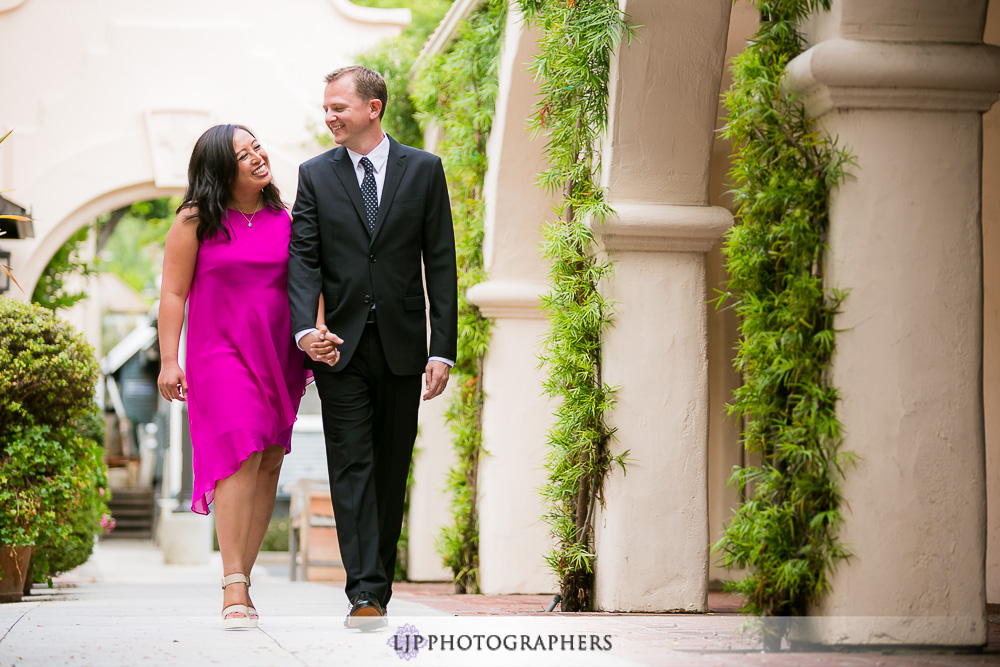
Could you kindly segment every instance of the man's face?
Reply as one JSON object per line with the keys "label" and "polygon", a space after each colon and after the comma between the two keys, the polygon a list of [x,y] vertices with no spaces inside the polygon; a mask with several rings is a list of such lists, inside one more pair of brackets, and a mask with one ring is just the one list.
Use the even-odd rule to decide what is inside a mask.
{"label": "man's face", "polygon": [[337,144],[352,148],[366,137],[377,123],[380,104],[378,100],[365,101],[357,93],[353,76],[347,75],[327,84],[324,96],[325,123],[332,133]]}

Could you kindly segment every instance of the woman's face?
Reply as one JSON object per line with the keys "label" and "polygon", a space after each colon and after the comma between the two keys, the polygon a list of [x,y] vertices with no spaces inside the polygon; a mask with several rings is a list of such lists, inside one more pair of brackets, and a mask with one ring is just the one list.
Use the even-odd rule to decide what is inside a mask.
{"label": "woman's face", "polygon": [[246,191],[261,190],[272,180],[269,163],[269,159],[267,154],[255,137],[245,130],[237,128],[233,137],[233,145],[238,167],[237,175],[232,189]]}

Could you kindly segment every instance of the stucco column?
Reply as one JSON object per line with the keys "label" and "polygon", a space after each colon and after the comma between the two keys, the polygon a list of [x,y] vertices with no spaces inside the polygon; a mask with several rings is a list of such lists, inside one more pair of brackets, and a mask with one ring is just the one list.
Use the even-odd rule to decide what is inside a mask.
{"label": "stucco column", "polygon": [[539,295],[547,289],[544,284],[519,281],[492,281],[476,286],[469,294],[485,315],[494,320],[489,351],[484,368],[484,390],[487,396],[483,414],[483,439],[485,451],[479,466],[480,575],[482,592],[488,594],[533,593],[555,592],[558,585],[543,559],[551,544],[548,527],[541,519],[545,509],[537,489],[547,480],[544,467],[546,435],[551,423],[551,403],[541,394],[545,371],[538,366],[538,343],[547,331],[547,321],[539,306]]}
{"label": "stucco column", "polygon": [[850,291],[834,323],[838,332],[831,381],[842,393],[837,412],[843,425],[844,448],[859,455],[858,466],[847,469],[843,489],[845,523],[839,537],[854,556],[831,573],[832,590],[792,634],[797,641],[820,644],[978,646],[986,643],[984,426],[982,400],[981,114],[993,104],[1000,89],[1000,49],[982,45],[986,0],[842,0],[812,25],[814,46],[789,65],[786,84],[801,95],[809,114],[856,157],[857,166],[831,197],[827,285]]}
{"label": "stucco column", "polygon": [[615,265],[615,274],[602,291],[617,304],[614,328],[603,339],[604,380],[619,388],[610,422],[617,429],[615,451],[629,450],[626,476],[616,470],[605,483],[606,506],[597,523],[596,597],[599,609],[632,611],[705,610],[708,575],[708,392],[706,255],[733,220],[728,210],[718,207],[614,202],[618,217],[602,229],[604,246]]}
{"label": "stucco column", "polygon": [[453,573],[443,565],[441,557],[437,550],[437,543],[443,527],[452,523],[446,482],[449,470],[456,463],[450,427],[445,418],[445,414],[455,395],[454,377],[442,395],[431,401],[422,404],[418,416],[419,430],[413,460],[413,485],[410,490],[410,502],[408,514],[407,575],[411,581],[452,581]]}
{"label": "stucco column", "polygon": [[552,417],[552,403],[543,395],[544,370],[539,368],[540,343],[547,330],[547,321],[539,306],[539,296],[548,291],[545,263],[539,252],[541,224],[552,216],[550,198],[534,182],[544,167],[542,141],[532,141],[524,126],[537,100],[537,86],[527,68],[536,49],[537,32],[527,29],[514,3],[510,6],[499,70],[499,90],[493,128],[486,151],[490,162],[485,184],[486,210],[484,255],[490,280],[471,289],[467,297],[495,322],[484,367],[483,454],[479,462],[478,491],[481,590],[486,594],[551,593],[559,588],[544,559],[552,543],[547,525],[540,518],[546,512],[538,490],[546,479],[545,462],[546,440]]}
{"label": "stucco column", "polygon": [[605,335],[602,349],[604,381],[619,388],[609,422],[617,430],[612,452],[629,451],[626,475],[616,469],[605,482],[605,506],[596,519],[596,603],[599,609],[631,611],[704,610],[706,606],[709,553],[708,490],[708,393],[706,255],[733,220],[728,210],[708,205],[710,164],[731,7],[729,0],[627,0],[622,8],[640,28],[641,39],[621,48],[612,65],[609,129],[604,148],[604,170],[610,201],[617,215],[596,230],[616,269],[602,290],[615,304],[614,326]]}
{"label": "stucco column", "polygon": [[[987,603],[1000,603],[1000,190],[995,184],[1000,183],[1000,108],[995,104],[983,118],[983,202],[982,206],[983,228],[984,293],[984,342],[983,384],[985,423],[988,518],[987,543]],[[1000,46],[1000,3],[994,3],[988,13],[984,42]]]}

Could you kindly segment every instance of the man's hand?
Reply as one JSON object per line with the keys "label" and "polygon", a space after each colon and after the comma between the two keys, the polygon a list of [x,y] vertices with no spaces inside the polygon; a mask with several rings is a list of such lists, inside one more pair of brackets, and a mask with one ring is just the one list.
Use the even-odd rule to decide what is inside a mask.
{"label": "man's hand", "polygon": [[325,363],[331,366],[335,365],[340,359],[340,353],[337,346],[344,342],[340,337],[329,331],[326,326],[320,326],[316,332],[312,332],[302,337],[299,344],[313,360],[321,363]]}
{"label": "man's hand", "polygon": [[426,386],[427,390],[423,396],[423,400],[429,400],[434,398],[441,394],[445,388],[449,379],[450,367],[441,361],[433,360],[427,363],[425,370]]}

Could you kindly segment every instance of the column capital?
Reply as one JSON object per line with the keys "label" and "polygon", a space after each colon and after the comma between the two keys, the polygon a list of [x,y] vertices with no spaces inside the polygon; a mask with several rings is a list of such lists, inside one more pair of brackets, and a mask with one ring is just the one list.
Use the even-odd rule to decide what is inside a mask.
{"label": "column capital", "polygon": [[733,214],[725,208],[709,206],[662,204],[629,201],[612,201],[611,205],[617,215],[608,219],[605,224],[595,227],[595,233],[600,235],[607,251],[636,251],[657,252],[674,251],[707,253],[733,223]]}
{"label": "column capital", "polygon": [[852,40],[837,38],[823,41],[789,62],[783,84],[786,89],[798,95],[810,116],[817,118],[835,109],[899,109],[933,111],[987,111],[996,100],[1000,86],[1000,47],[983,44],[925,43]]}
{"label": "column capital", "polygon": [[477,306],[485,316],[499,318],[538,319],[546,319],[546,314],[541,308],[541,295],[549,292],[549,287],[543,283],[520,281],[491,280],[475,285],[468,290],[466,297],[469,302]]}

